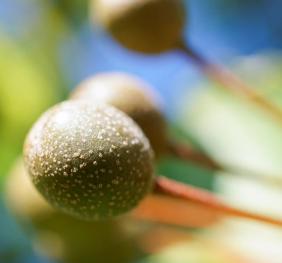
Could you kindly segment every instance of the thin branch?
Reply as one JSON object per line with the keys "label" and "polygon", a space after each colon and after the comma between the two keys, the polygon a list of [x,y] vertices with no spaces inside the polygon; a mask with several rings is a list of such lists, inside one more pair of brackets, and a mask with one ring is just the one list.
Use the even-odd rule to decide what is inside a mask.
{"label": "thin branch", "polygon": [[143,200],[139,206],[135,210],[130,213],[130,216],[138,220],[142,220],[149,221],[164,225],[171,225],[176,227],[194,228],[201,227],[199,228],[207,227],[215,223],[219,220],[221,216],[215,211],[213,209],[204,207],[192,202],[188,204],[186,200],[182,200],[174,199],[168,196],[161,195],[155,194],[151,194]]}
{"label": "thin branch", "polygon": [[200,70],[206,74],[209,78],[222,85],[222,87],[234,94],[238,95],[247,99],[251,101],[259,107],[270,114],[277,120],[282,124],[282,110],[274,105],[260,94],[252,87],[246,84],[240,79],[230,71],[225,68],[221,66],[208,61],[205,57],[198,53],[192,48],[187,45],[182,41],[178,44],[178,48],[185,53],[192,61],[196,65],[200,68]]}
{"label": "thin branch", "polygon": [[194,148],[187,144],[181,143],[179,143],[175,141],[169,141],[167,147],[168,153],[172,156],[179,158],[179,159],[197,164],[203,167],[214,171],[223,170],[223,167],[217,163],[211,158],[207,155],[202,152],[195,150]]}
{"label": "thin branch", "polygon": [[181,160],[189,162],[194,163],[200,166],[208,169],[215,172],[223,172],[222,175],[235,176],[240,176],[249,179],[258,181],[262,183],[265,183],[274,187],[282,187],[282,181],[280,177],[272,175],[265,175],[261,173],[253,171],[249,169],[237,167],[229,165],[221,165],[204,153],[196,150],[188,144],[175,142],[176,141],[170,141],[168,145],[168,153],[172,156],[179,158]]}
{"label": "thin branch", "polygon": [[[154,193],[158,194],[162,194],[180,200],[185,200],[189,202],[189,203],[193,202],[201,205],[206,208],[211,209],[223,215],[242,218],[255,220],[264,223],[266,223],[281,227],[282,227],[282,219],[277,219],[270,217],[249,212],[229,206],[223,202],[213,194],[207,191],[180,183],[160,176],[156,178]],[[180,212],[177,209],[175,212],[176,213]]]}

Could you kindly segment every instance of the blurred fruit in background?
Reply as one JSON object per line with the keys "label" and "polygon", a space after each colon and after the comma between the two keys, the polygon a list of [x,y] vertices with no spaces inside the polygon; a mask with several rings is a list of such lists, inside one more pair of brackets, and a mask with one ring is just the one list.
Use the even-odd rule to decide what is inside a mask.
{"label": "blurred fruit in background", "polygon": [[115,107],[130,116],[141,128],[149,140],[155,154],[155,157],[160,157],[166,151],[168,138],[166,132],[166,122],[161,110],[159,100],[159,96],[153,92],[153,88],[150,85],[139,78],[137,76],[115,71],[117,72],[106,72],[95,75],[85,80],[74,90],[70,96],[70,99],[88,100],[92,103],[106,103]]}
{"label": "blurred fruit in background", "polygon": [[97,0],[93,0],[91,8],[94,25],[97,22],[101,24],[111,35],[125,47],[135,51],[147,53],[160,53],[166,51],[168,51],[176,46],[182,35],[182,33],[185,23],[186,13],[184,3],[182,0],[145,0],[131,1],[123,0],[119,1]]}

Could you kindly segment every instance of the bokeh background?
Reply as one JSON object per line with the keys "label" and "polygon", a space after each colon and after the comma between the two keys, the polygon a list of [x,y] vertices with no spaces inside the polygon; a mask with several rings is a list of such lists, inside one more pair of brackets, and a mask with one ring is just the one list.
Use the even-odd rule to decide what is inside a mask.
{"label": "bokeh background", "polygon": [[[171,52],[156,56],[147,56],[131,52],[121,47],[104,31],[89,20],[88,0],[0,0],[0,180],[1,184],[0,203],[0,263],[27,263],[52,262],[37,252],[30,237],[22,229],[8,210],[5,203],[5,185],[7,177],[15,161],[21,153],[23,140],[27,131],[39,115],[50,106],[64,99],[67,95],[80,81],[97,72],[117,70],[135,74],[147,81],[161,94],[163,110],[169,121],[172,135],[188,140],[207,152],[220,162],[254,170],[266,175],[282,176],[282,128],[268,116],[249,104],[212,87],[213,85],[178,52]],[[282,21],[281,17],[282,1],[276,0],[186,0],[189,17],[184,35],[186,39],[204,55],[231,68],[247,81],[257,87],[259,91],[279,106],[282,105],[282,58],[280,52],[282,48]],[[223,220],[219,225],[204,231],[204,236],[208,234],[212,246],[203,246],[200,240],[181,244],[142,258],[142,262],[163,263],[169,262],[184,263],[202,263],[240,262],[237,255],[247,260],[241,262],[282,262],[282,234],[281,230],[238,220]],[[166,159],[161,161],[158,168],[160,172],[173,178],[218,192],[229,202],[243,208],[276,216],[282,216],[282,192],[277,186],[267,186],[241,178],[235,174],[230,177],[218,175],[191,164],[186,164],[173,159]],[[214,243],[224,244],[233,251],[222,259],[220,253],[223,247],[214,248]]]}

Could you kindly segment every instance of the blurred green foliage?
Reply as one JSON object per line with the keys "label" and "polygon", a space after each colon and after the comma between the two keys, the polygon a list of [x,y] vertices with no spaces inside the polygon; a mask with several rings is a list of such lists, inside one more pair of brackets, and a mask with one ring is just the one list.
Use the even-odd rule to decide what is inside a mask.
{"label": "blurred green foliage", "polygon": [[199,187],[212,190],[213,189],[213,185],[214,173],[208,170],[195,165],[191,163],[184,162],[174,158],[165,158],[160,161],[158,168],[158,174],[166,176],[181,182],[190,184]]}
{"label": "blurred green foliage", "polygon": [[262,94],[266,97],[273,103],[282,108],[282,54],[277,51],[276,52],[272,51],[271,53],[270,51],[265,53],[255,55],[236,59],[232,66],[235,72],[243,79],[248,83],[254,87]]}
{"label": "blurred green foliage", "polygon": [[[271,173],[278,174],[281,167],[282,145],[281,134],[282,128],[277,120],[248,101],[235,96],[223,90],[210,82],[204,82],[195,90],[193,94],[188,94],[189,107],[183,107],[183,112],[180,124],[184,130],[188,130],[192,135],[208,153],[220,162],[234,166],[251,169],[263,173]],[[282,78],[280,73],[282,68],[282,59],[276,55],[266,54],[238,59],[233,68],[241,78],[255,87],[270,100],[278,106],[282,106],[281,99]]]}
{"label": "blurred green foliage", "polygon": [[1,118],[0,131],[0,157],[1,161],[0,170],[0,178],[6,172],[11,162],[20,151],[22,146],[24,137],[30,127],[39,115],[47,108],[58,100],[62,96],[62,92],[58,86],[56,77],[51,70],[41,64],[39,57],[34,53],[25,51],[24,48],[14,42],[2,33],[0,36],[0,114]]}
{"label": "blurred green foliage", "polygon": [[153,255],[147,259],[146,263],[205,263],[233,263],[238,262],[225,252],[222,248],[218,247],[212,245],[199,242],[195,242],[190,242],[181,243],[167,248],[160,252]]}
{"label": "blurred green foliage", "polygon": [[89,0],[47,0],[49,1],[53,4],[56,9],[60,12],[71,25],[75,26],[79,26],[88,16],[88,8]]}
{"label": "blurred green foliage", "polygon": [[[273,117],[248,101],[237,97],[208,82],[202,82],[194,93],[185,97],[191,102],[189,108],[184,105],[181,123],[183,128],[190,131],[193,136],[210,155],[221,164],[239,168],[248,175],[248,171],[253,171],[266,179],[270,177],[282,181],[282,125]],[[251,221],[226,219],[214,233],[213,237],[230,247],[234,248],[253,261],[273,262],[282,260],[281,245],[282,234],[276,229],[262,224],[257,224]],[[259,180],[245,178],[234,173],[225,173],[226,177],[219,173],[215,178],[215,188],[228,203],[245,210],[268,215],[278,218],[282,216],[282,201],[281,184],[268,184]],[[242,78],[255,87],[271,101],[282,108],[281,94],[282,80],[281,76],[282,64],[282,57],[277,54],[262,54],[238,59],[233,68]],[[273,255],[276,255],[274,260]]]}
{"label": "blurred green foliage", "polygon": [[[157,168],[157,173],[185,183],[191,184],[198,187],[202,187],[206,189],[213,190],[214,183],[214,172],[207,169],[203,168],[198,165],[184,161],[168,156],[167,156],[159,161]],[[185,144],[191,145],[197,150],[203,150],[201,146],[197,140],[193,136],[188,129],[185,129],[181,123],[174,122],[170,121],[168,129],[169,136],[179,143],[182,142]]]}

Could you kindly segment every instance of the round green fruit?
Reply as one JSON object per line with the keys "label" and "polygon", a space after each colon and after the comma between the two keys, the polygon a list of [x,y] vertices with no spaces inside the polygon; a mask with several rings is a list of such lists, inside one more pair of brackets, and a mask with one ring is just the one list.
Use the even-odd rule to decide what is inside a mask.
{"label": "round green fruit", "polygon": [[159,53],[170,50],[175,47],[177,43],[181,38],[182,32],[185,25],[186,16],[185,12],[185,8],[183,0],[137,0],[133,1],[125,0],[114,1],[108,0],[93,0],[93,14],[94,22],[97,21],[120,43],[127,48],[136,51],[146,53]]}
{"label": "round green fruit", "polygon": [[71,95],[70,99],[83,99],[88,100],[94,103],[105,103],[114,106],[128,115],[139,125],[149,140],[157,158],[165,152],[167,140],[166,127],[166,123],[164,117],[161,112],[157,102],[149,85],[138,78],[132,75],[119,72],[110,72],[108,73],[101,73],[87,79],[78,86]]}
{"label": "round green fruit", "polygon": [[150,190],[153,177],[153,159],[152,152],[149,142],[141,130],[131,119],[115,108],[107,105],[94,106],[84,101],[68,101],[60,104],[47,111],[37,122],[31,130],[26,140],[24,148],[25,163],[34,184],[41,194],[55,207],[73,216],[87,220],[96,220],[114,217],[129,211],[137,205]]}

